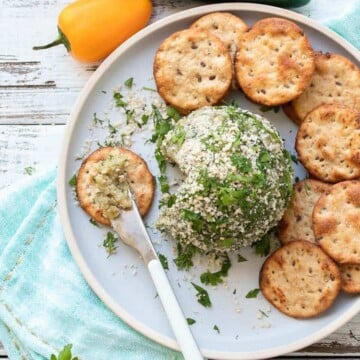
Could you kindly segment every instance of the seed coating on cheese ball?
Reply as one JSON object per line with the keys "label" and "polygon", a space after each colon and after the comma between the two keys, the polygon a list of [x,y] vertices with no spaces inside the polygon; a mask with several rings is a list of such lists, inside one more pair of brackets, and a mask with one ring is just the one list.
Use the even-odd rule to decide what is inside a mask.
{"label": "seed coating on cheese ball", "polygon": [[249,245],[259,240],[281,219],[292,193],[292,180],[293,172],[290,158],[277,131],[270,122],[263,117],[234,106],[203,107],[181,119],[166,136],[162,144],[161,150],[168,160],[177,164],[186,177],[178,189],[175,202],[169,207],[163,206],[157,224],[158,228],[167,233],[173,238],[183,244],[191,244],[205,251],[213,250],[225,251]]}

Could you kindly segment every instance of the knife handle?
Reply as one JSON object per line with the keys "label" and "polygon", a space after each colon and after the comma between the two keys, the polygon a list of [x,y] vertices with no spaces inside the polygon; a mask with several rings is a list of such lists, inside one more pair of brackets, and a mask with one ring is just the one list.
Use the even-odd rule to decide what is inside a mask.
{"label": "knife handle", "polygon": [[164,269],[158,259],[153,259],[148,264],[148,268],[167,316],[170,324],[185,360],[204,360],[193,336],[178,302],[172,289]]}

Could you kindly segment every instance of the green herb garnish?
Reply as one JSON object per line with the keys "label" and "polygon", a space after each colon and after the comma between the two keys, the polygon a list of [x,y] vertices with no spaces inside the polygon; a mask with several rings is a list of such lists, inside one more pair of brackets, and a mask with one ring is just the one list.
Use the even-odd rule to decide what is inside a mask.
{"label": "green herb garnish", "polygon": [[99,227],[99,225],[97,221],[96,221],[92,218],[90,218],[89,221],[91,224],[97,227]]}
{"label": "green herb garnish", "polygon": [[213,330],[218,331],[216,332],[220,333],[220,330],[217,325],[214,325],[213,328]]}
{"label": "green herb garnish", "polygon": [[183,269],[187,270],[194,265],[192,259],[198,250],[194,245],[190,244],[186,245],[185,247],[179,243],[177,245],[177,250],[178,254],[176,258],[175,257],[174,262],[179,270],[183,270]]}
{"label": "green herb garnish", "polygon": [[244,297],[249,298],[256,298],[260,291],[260,289],[258,288],[256,288],[248,292],[246,296]]}
{"label": "green herb garnish", "polygon": [[192,325],[197,322],[195,320],[191,318],[187,318],[186,320],[187,320],[188,325]]}
{"label": "green herb garnish", "polygon": [[276,113],[278,113],[280,110],[280,106],[270,106],[264,105],[259,108],[259,110],[262,112],[267,112],[272,110]]}
{"label": "green herb garnish", "polygon": [[240,254],[238,254],[237,257],[237,261],[240,262],[244,262],[248,260]]}
{"label": "green herb garnish", "polygon": [[268,255],[270,251],[271,247],[270,239],[270,235],[271,234],[267,233],[258,241],[251,245],[254,249],[255,247],[255,253],[263,257]]}
{"label": "green herb garnish", "polygon": [[108,127],[110,134],[116,134],[118,130],[116,127],[115,127],[110,123],[109,122]]}
{"label": "green herb garnish", "polygon": [[93,123],[96,125],[102,125],[104,121],[105,120],[103,120],[99,118],[98,118],[96,113],[93,113]]}
{"label": "green herb garnish", "polygon": [[227,254],[224,255],[224,260],[219,271],[212,273],[208,271],[202,274],[201,273],[200,280],[201,282],[206,285],[216,285],[223,282],[223,277],[226,277],[231,266],[231,262]]}
{"label": "green herb garnish", "polygon": [[177,121],[181,118],[181,115],[178,110],[171,106],[167,106],[167,115],[174,120]]}
{"label": "green herb garnish", "polygon": [[54,354],[51,355],[50,360],[79,360],[79,358],[77,357],[73,357],[72,354],[72,344],[67,344],[69,345],[65,345],[63,349],[61,350],[57,356]]}
{"label": "green herb garnish", "polygon": [[156,89],[144,86],[142,89],[146,91],[157,92],[157,90]]}
{"label": "green herb garnish", "polygon": [[182,209],[182,215],[183,219],[191,222],[192,223],[192,227],[196,232],[200,233],[204,226],[204,220],[201,216],[201,215],[190,210],[186,209]]}
{"label": "green herb garnish", "polygon": [[124,85],[128,88],[132,88],[133,84],[133,79],[134,81],[133,77],[131,77],[127,79],[124,83]]}
{"label": "green herb garnish", "polygon": [[75,187],[77,183],[77,178],[76,174],[74,174],[69,181],[70,182],[68,182],[71,187]]}
{"label": "green herb garnish", "polygon": [[107,232],[106,238],[104,239],[103,244],[103,245],[106,250],[108,254],[108,257],[113,254],[116,253],[117,246],[115,246],[115,244],[118,240],[118,238],[111,232]]}
{"label": "green herb garnish", "polygon": [[163,270],[169,270],[168,261],[165,255],[161,254],[158,255],[163,268],[165,269]]}
{"label": "green herb garnish", "polygon": [[207,291],[198,285],[194,284],[196,283],[191,282],[192,286],[193,285],[197,292],[196,296],[199,303],[205,307],[211,307],[212,303],[211,302]]}
{"label": "green herb garnish", "polygon": [[31,175],[34,173],[35,169],[34,167],[30,166],[26,167],[25,166],[24,170],[26,174]]}
{"label": "green herb garnish", "polygon": [[123,99],[124,96],[119,92],[114,92],[113,94],[113,98],[115,101],[115,103],[116,107],[123,108],[124,108],[128,105],[127,104]]}

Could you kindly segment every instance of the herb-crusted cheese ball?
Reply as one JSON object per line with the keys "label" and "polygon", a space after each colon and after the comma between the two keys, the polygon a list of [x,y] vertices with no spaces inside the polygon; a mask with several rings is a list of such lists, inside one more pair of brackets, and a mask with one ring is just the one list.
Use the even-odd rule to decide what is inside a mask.
{"label": "herb-crusted cheese ball", "polygon": [[234,106],[203,107],[181,119],[172,130],[168,132],[162,144],[161,152],[172,162],[176,162],[186,178],[179,188],[174,203],[163,207],[157,223],[159,229],[166,232],[182,244],[191,244],[205,251],[213,250],[224,251],[249,245],[257,241],[280,221],[292,192],[292,173],[291,160],[275,128],[264,118]]}

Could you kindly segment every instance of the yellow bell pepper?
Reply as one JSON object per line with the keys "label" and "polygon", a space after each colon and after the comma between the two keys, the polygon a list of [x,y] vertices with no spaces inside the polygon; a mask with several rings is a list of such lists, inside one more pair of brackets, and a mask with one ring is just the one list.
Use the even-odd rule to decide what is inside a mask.
{"label": "yellow bell pepper", "polygon": [[44,49],[61,44],[63,44],[73,57],[84,62],[89,62],[101,60],[110,54],[113,50],[127,39],[146,25],[151,15],[152,5],[150,0],[77,0],[64,8],[61,12],[58,19],[58,27],[59,35],[56,40],[46,45],[33,47],[34,50]]}

